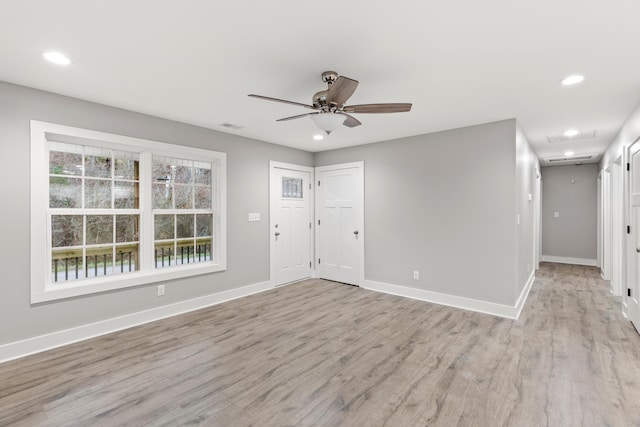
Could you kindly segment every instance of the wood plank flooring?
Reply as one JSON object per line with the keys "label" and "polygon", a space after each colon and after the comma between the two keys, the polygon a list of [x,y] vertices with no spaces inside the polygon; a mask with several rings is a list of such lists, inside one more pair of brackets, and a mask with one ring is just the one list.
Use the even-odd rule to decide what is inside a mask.
{"label": "wood plank flooring", "polygon": [[17,360],[0,365],[0,426],[377,426],[640,426],[640,337],[624,317],[595,268],[543,263],[520,319],[514,321],[393,296],[320,280],[311,280]]}

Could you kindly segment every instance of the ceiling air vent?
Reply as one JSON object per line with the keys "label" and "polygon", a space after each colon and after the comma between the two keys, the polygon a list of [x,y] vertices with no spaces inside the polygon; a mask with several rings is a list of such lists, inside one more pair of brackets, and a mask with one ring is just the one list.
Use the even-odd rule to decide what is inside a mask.
{"label": "ceiling air vent", "polygon": [[592,159],[593,155],[586,155],[582,156],[564,157],[546,159],[546,161],[550,163],[565,162],[569,162],[584,161]]}
{"label": "ceiling air vent", "polygon": [[549,143],[555,143],[567,141],[572,140],[591,139],[595,138],[596,134],[596,130],[587,130],[579,132],[576,136],[570,137],[563,135],[548,136],[547,139]]}
{"label": "ceiling air vent", "polygon": [[239,130],[244,129],[244,126],[235,125],[230,123],[224,122],[226,123],[221,123],[220,126],[230,129],[235,130]]}

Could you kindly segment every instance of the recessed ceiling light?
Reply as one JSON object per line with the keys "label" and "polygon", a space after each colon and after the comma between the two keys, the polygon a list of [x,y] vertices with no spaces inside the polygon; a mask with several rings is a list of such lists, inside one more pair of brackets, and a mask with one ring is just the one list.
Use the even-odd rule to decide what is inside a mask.
{"label": "recessed ceiling light", "polygon": [[575,153],[572,151],[566,151],[564,154],[564,156],[573,156]]}
{"label": "recessed ceiling light", "polygon": [[570,138],[575,136],[579,134],[579,131],[574,129],[571,129],[564,132],[564,136],[568,137]]}
{"label": "recessed ceiling light", "polygon": [[317,141],[323,140],[324,138],[324,136],[319,134],[317,134],[313,136],[313,139]]}
{"label": "recessed ceiling light", "polygon": [[567,86],[578,84],[584,80],[584,76],[580,75],[571,75],[562,80],[561,83],[562,85]]}
{"label": "recessed ceiling light", "polygon": [[50,62],[51,62],[58,65],[69,65],[71,62],[66,56],[58,52],[52,51],[48,51],[43,54],[44,58]]}

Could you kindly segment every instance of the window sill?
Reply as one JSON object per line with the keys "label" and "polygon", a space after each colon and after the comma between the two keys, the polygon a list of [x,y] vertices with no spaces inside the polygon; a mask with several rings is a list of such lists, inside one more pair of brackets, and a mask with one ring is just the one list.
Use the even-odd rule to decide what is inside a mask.
{"label": "window sill", "polygon": [[34,304],[88,295],[136,286],[147,285],[158,282],[218,272],[226,270],[226,265],[207,263],[201,263],[191,266],[181,266],[178,268],[166,268],[157,270],[110,276],[103,276],[99,278],[89,279],[76,282],[65,283],[49,284],[45,286],[43,291],[39,292],[33,292],[31,295],[31,303]]}

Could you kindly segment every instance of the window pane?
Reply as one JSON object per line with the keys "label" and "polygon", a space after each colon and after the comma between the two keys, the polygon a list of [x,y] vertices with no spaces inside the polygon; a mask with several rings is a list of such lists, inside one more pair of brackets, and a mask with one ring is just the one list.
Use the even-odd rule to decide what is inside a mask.
{"label": "window pane", "polygon": [[211,209],[212,205],[211,194],[211,187],[206,186],[196,186],[195,189],[195,201],[194,199],[196,209]]}
{"label": "window pane", "polygon": [[139,184],[135,182],[115,181],[114,190],[114,207],[118,209],[137,209],[139,206]]}
{"label": "window pane", "polygon": [[177,184],[174,186],[175,200],[175,209],[192,209],[194,204],[193,203],[193,187],[189,185],[181,184]]}
{"label": "window pane", "polygon": [[153,209],[169,209],[173,208],[172,201],[172,189],[169,185],[164,183],[159,184],[153,183]]}
{"label": "window pane", "polygon": [[52,251],[51,281],[54,283],[80,279],[84,279],[84,267],[82,255],[82,249],[78,249],[74,250],[58,250]]}
{"label": "window pane", "polygon": [[106,180],[85,179],[85,208],[111,208],[112,201],[111,200],[111,187],[112,181]]}
{"label": "window pane", "polygon": [[112,163],[110,155],[85,155],[85,176],[107,178],[111,177],[111,165]]}
{"label": "window pane", "polygon": [[194,237],[194,215],[190,214],[191,215],[177,215],[177,224],[176,228],[177,232],[177,238],[190,238]]}
{"label": "window pane", "polygon": [[296,178],[292,178],[282,177],[282,198],[290,198],[303,199],[303,180]]}
{"label": "window pane", "polygon": [[[192,167],[183,165],[184,166],[176,166],[174,169],[175,182],[180,183],[192,183]],[[186,161],[181,161],[184,162]]]}
{"label": "window pane", "polygon": [[156,268],[168,267],[176,264],[176,259],[174,251],[174,241],[168,242],[156,243],[154,249],[154,260]]}
{"label": "window pane", "polygon": [[82,175],[82,154],[54,151],[50,151],[49,164],[49,173],[59,175]]}
{"label": "window pane", "polygon": [[116,242],[119,243],[130,242],[134,242],[138,241],[139,219],[139,215],[116,215]]}
{"label": "window pane", "polygon": [[201,168],[198,167],[194,168],[194,173],[195,183],[197,184],[212,185],[211,174],[211,169],[209,168]]}
{"label": "window pane", "polygon": [[175,260],[177,264],[189,264],[195,262],[195,253],[193,244],[193,240],[186,241],[177,241],[177,247]]}
{"label": "window pane", "polygon": [[139,163],[137,160],[116,158],[114,161],[114,176],[117,179],[139,180]]}
{"label": "window pane", "polygon": [[210,261],[212,253],[211,249],[212,247],[212,239],[198,239],[196,242],[196,254],[195,259],[198,261]]}
{"label": "window pane", "polygon": [[197,232],[196,237],[207,237],[212,235],[213,223],[213,215],[209,214],[196,214],[196,228]]}
{"label": "window pane", "polygon": [[154,155],[152,165],[152,173],[154,182],[163,182],[172,181],[172,170],[171,165],[166,162],[163,158],[159,158]]}
{"label": "window pane", "polygon": [[115,269],[114,273],[122,273],[131,272],[139,270],[139,247],[136,243],[135,245],[128,245],[118,246],[116,249],[116,259],[114,265]]}
{"label": "window pane", "polygon": [[85,269],[85,273],[87,278],[108,275],[113,273],[112,250],[112,246],[105,246],[107,247],[95,248],[88,248],[86,252]]}
{"label": "window pane", "polygon": [[83,244],[83,217],[79,215],[53,215],[51,220],[52,222],[51,228],[52,236],[52,247],[78,246]]}
{"label": "window pane", "polygon": [[49,208],[81,208],[82,198],[82,179],[79,178],[54,177],[49,178]]}
{"label": "window pane", "polygon": [[174,215],[155,215],[154,224],[154,239],[157,240],[174,239]]}
{"label": "window pane", "polygon": [[89,245],[111,243],[113,243],[113,215],[88,215],[86,218],[86,225],[87,229],[86,234],[86,244]]}

